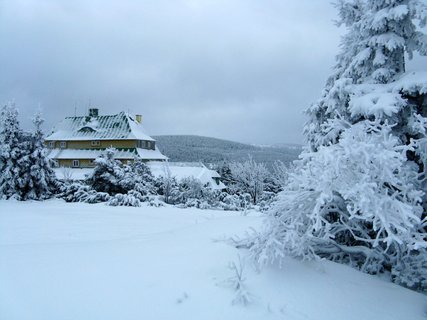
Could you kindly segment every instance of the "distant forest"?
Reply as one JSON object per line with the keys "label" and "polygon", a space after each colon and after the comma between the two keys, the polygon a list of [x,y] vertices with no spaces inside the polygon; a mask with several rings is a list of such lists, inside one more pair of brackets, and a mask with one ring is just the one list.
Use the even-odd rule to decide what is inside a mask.
{"label": "distant forest", "polygon": [[157,140],[157,145],[161,152],[170,158],[170,161],[185,162],[189,162],[200,161],[206,164],[217,164],[226,161],[243,161],[247,160],[249,155],[256,161],[265,163],[267,167],[271,167],[275,161],[281,161],[287,163],[297,159],[302,150],[302,146],[294,144],[284,144],[269,146],[259,146],[246,144],[208,137],[189,135],[164,135],[152,137]]}

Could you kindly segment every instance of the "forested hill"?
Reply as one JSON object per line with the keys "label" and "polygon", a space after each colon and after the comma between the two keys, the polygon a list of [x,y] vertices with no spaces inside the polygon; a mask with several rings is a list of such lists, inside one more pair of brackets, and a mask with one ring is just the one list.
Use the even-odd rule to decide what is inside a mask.
{"label": "forested hill", "polygon": [[152,137],[157,140],[157,145],[163,154],[169,157],[171,161],[187,162],[198,161],[205,163],[218,163],[224,161],[245,161],[250,154],[257,162],[263,162],[270,166],[278,160],[288,163],[296,159],[301,151],[301,145],[288,145],[282,144],[275,146],[257,146],[208,137],[189,135],[163,135]]}

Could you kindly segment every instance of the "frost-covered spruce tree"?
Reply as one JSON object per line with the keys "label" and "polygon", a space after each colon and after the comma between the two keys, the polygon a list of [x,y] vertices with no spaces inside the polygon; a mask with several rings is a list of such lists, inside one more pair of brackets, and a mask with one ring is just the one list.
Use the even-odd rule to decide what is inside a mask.
{"label": "frost-covered spruce tree", "polygon": [[99,195],[96,200],[108,199],[102,194],[112,195],[108,200],[108,205],[117,206],[140,206],[142,202],[149,201],[151,196],[156,195],[156,190],[154,184],[154,179],[149,168],[145,165],[141,159],[136,159],[132,164],[124,165],[118,160],[114,159],[115,149],[109,147],[101,156],[95,160],[95,167],[91,175],[87,178],[86,183],[96,191]]}
{"label": "frost-covered spruce tree", "polygon": [[25,177],[25,166],[22,162],[22,158],[26,155],[27,151],[26,145],[23,138],[23,133],[20,127],[18,119],[18,111],[15,105],[11,103],[3,106],[0,115],[0,194],[0,198],[7,199],[11,198],[21,200],[21,190],[23,185],[25,185],[23,177]]}
{"label": "frost-covered spruce tree", "polygon": [[0,173],[0,194],[2,198],[11,198],[19,200],[42,200],[52,197],[59,186],[53,171],[50,167],[43,144],[43,134],[41,128],[43,121],[40,114],[37,114],[33,121],[35,126],[35,132],[32,134],[24,134],[20,128],[18,117],[18,112],[14,104],[8,104],[2,108],[0,125],[1,129],[0,138]]}
{"label": "frost-covered spruce tree", "polygon": [[114,156],[117,149],[109,148],[99,157],[95,161],[95,168],[87,178],[86,183],[98,192],[104,192],[113,195],[119,193],[123,194],[128,191],[123,187],[122,182],[123,177],[124,179],[124,172],[122,164],[120,161],[115,159]]}
{"label": "frost-covered spruce tree", "polygon": [[124,176],[121,182],[122,186],[127,190],[133,190],[140,193],[142,197],[145,197],[156,194],[155,181],[150,169],[141,159],[137,158],[134,162],[124,167]]}
{"label": "frost-covered spruce tree", "polygon": [[149,168],[142,160],[137,158],[133,163],[123,166],[120,170],[120,174],[116,175],[121,178],[117,180],[118,186],[122,191],[121,193],[115,193],[114,196],[109,199],[108,205],[113,206],[131,206],[140,207],[142,202],[151,201],[156,193],[156,190],[154,184],[154,178]]}
{"label": "frost-covered spruce tree", "polygon": [[44,145],[44,141],[42,129],[43,119],[40,112],[38,112],[33,119],[33,123],[35,127],[35,130],[31,138],[31,149],[28,158],[29,162],[28,183],[28,192],[22,196],[26,199],[41,200],[51,198],[58,190],[59,186],[54,172],[50,165],[46,150]]}
{"label": "frost-covered spruce tree", "polygon": [[427,72],[405,74],[405,54],[410,58],[414,52],[426,55],[426,38],[416,27],[415,23],[425,27],[427,9],[424,4],[416,0],[376,0],[372,1],[340,1],[338,5],[341,21],[350,30],[343,40],[342,51],[338,56],[334,74],[328,81],[321,99],[308,110],[310,120],[305,129],[309,145],[289,177],[279,199],[269,213],[269,218],[264,231],[251,239],[252,251],[258,262],[264,263],[273,261],[287,255],[305,258],[322,257],[348,264],[370,273],[391,271],[394,281],[419,290],[427,290],[426,215],[426,184]]}
{"label": "frost-covered spruce tree", "polygon": [[[316,150],[319,146],[337,142],[340,134],[347,126],[346,120],[354,123],[370,116],[389,116],[395,122],[407,123],[406,114],[400,112],[403,106],[409,106],[403,100],[398,87],[378,97],[365,95],[378,88],[372,84],[384,84],[391,83],[402,77],[405,71],[405,54],[411,59],[415,51],[422,55],[427,55],[427,46],[424,34],[416,28],[415,21],[423,28],[426,24],[427,8],[420,0],[341,0],[336,3],[339,13],[338,25],[345,25],[349,31],[343,38],[341,43],[342,51],[337,57],[334,73],[328,80],[321,98],[318,102],[312,105],[307,112],[310,119],[304,130],[312,150]],[[363,96],[376,104],[368,113],[349,108],[349,102],[354,95]],[[406,87],[406,93],[416,98],[416,82],[413,88]]]}
{"label": "frost-covered spruce tree", "polygon": [[19,147],[22,133],[20,129],[18,118],[18,112],[16,108],[13,104],[7,104],[2,107],[0,118],[0,194],[1,198],[6,198],[17,197],[18,191],[18,185],[16,179],[15,171],[17,167],[17,162],[20,156],[21,152]]}
{"label": "frost-covered spruce tree", "polygon": [[221,181],[227,186],[233,182],[233,178],[232,176],[229,162],[223,161],[223,162],[219,164],[215,167],[213,169],[218,172],[221,177]]}

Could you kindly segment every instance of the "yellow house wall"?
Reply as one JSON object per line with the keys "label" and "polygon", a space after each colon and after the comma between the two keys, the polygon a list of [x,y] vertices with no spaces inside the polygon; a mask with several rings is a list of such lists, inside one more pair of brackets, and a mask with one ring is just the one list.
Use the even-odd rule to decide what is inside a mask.
{"label": "yellow house wall", "polygon": [[[91,146],[91,140],[87,141],[71,141],[61,140],[66,142],[66,149],[103,149],[113,147],[120,149],[131,149],[137,147],[137,140],[93,140],[94,141],[101,141],[99,146]],[[57,159],[59,167],[72,167],[72,160],[80,160],[80,168],[89,168],[94,167],[94,164],[90,162],[90,159],[81,159],[76,158],[72,159]],[[60,141],[54,141],[54,148],[60,148]],[[129,160],[123,160],[119,159],[123,164],[127,164]],[[49,140],[46,140],[45,143],[46,147],[49,148]]]}
{"label": "yellow house wall", "polygon": [[[90,162],[90,159],[61,159],[56,161],[58,161],[59,168],[60,167],[72,167],[72,161],[74,160],[78,160],[80,161],[80,165],[79,168],[93,168],[94,166],[94,164]],[[128,162],[129,161],[133,162],[133,160],[126,160],[119,159],[123,164],[127,164]]]}
{"label": "yellow house wall", "polygon": [[[100,146],[92,146],[90,141],[66,141],[67,145],[66,146],[67,149],[98,149],[102,148],[102,149],[111,147],[120,148],[136,148],[137,143],[136,140],[92,140],[95,141],[100,141]],[[54,148],[60,148],[60,141],[55,141],[55,144]],[[45,141],[46,147],[49,147],[49,141]]]}
{"label": "yellow house wall", "polygon": [[80,162],[80,166],[78,167],[85,168],[90,167],[94,167],[94,166],[90,161],[89,159],[61,159],[59,160],[58,160],[60,168],[61,167],[72,167],[72,161],[75,160],[79,160]]}

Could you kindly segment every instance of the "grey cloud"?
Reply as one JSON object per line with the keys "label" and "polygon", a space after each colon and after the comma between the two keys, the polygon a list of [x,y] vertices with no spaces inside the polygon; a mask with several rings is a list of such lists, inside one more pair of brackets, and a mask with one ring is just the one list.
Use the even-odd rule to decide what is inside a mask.
{"label": "grey cloud", "polygon": [[317,99],[334,62],[334,56],[338,51],[340,31],[333,24],[335,11],[328,2],[303,0],[282,1],[225,0],[93,1],[6,1],[0,2],[0,38],[2,42],[0,53],[0,102],[14,99],[22,112],[24,126],[29,126],[28,116],[41,104],[49,127],[66,115],[74,114],[75,105],[79,113],[84,113],[89,102],[100,107],[102,113],[113,113],[124,109],[143,114],[146,128],[152,134],[198,134],[256,143],[302,142],[302,126],[306,120],[301,112]]}

